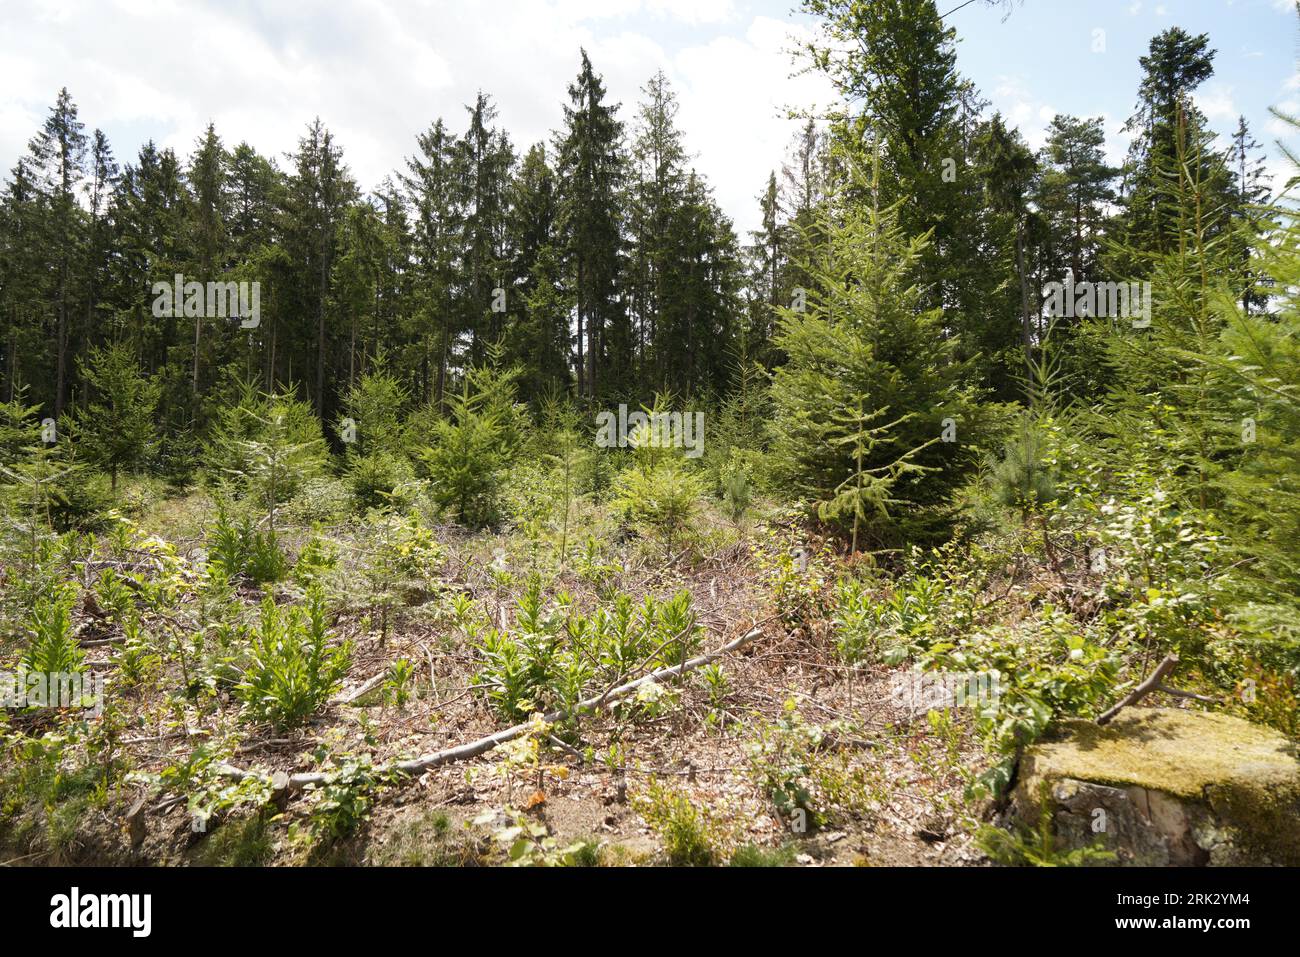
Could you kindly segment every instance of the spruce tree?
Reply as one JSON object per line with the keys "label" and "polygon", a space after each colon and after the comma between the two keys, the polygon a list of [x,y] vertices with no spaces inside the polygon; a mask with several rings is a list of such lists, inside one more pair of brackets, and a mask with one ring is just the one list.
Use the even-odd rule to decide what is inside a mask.
{"label": "spruce tree", "polygon": [[418,137],[419,154],[406,160],[407,172],[400,176],[412,209],[413,255],[416,284],[412,313],[416,361],[422,396],[427,400],[432,396],[441,410],[444,404],[448,372],[454,341],[461,331],[452,303],[457,280],[457,260],[464,228],[464,204],[456,172],[457,141],[440,119]]}
{"label": "spruce tree", "polygon": [[159,395],[158,385],[143,373],[127,345],[119,343],[91,349],[81,365],[81,374],[89,386],[91,399],[77,409],[75,415],[78,446],[89,461],[109,472],[112,488],[116,490],[120,472],[137,468],[145,463],[156,436],[155,412]]}
{"label": "spruce tree", "polygon": [[42,242],[50,259],[50,288],[48,298],[55,323],[55,378],[53,396],[55,415],[61,414],[67,401],[72,354],[70,336],[77,292],[77,275],[86,233],[85,215],[75,196],[85,176],[85,162],[88,143],[77,109],[67,90],[63,87],[42,128],[29,144],[30,168],[44,205]]}
{"label": "spruce tree", "polygon": [[870,180],[856,167],[853,181],[836,194],[823,222],[827,242],[822,257],[800,265],[815,279],[805,312],[783,307],[776,343],[789,358],[773,375],[772,394],[774,409],[772,455],[780,480],[814,507],[821,517],[877,548],[946,535],[955,514],[953,495],[977,463],[988,424],[971,385],[971,363],[956,360],[954,343],[943,334],[948,321],[940,309],[927,308],[912,275],[930,240],[925,236],[906,238],[900,225],[898,205],[880,208],[855,198],[875,193]]}
{"label": "spruce tree", "polygon": [[619,290],[622,245],[622,212],[620,200],[625,164],[621,148],[623,128],[617,117],[618,106],[605,103],[605,85],[595,73],[587,53],[583,49],[581,72],[569,89],[569,103],[565,107],[565,125],[558,144],[559,230],[566,267],[566,285],[572,292],[576,310],[577,362],[580,394],[594,400],[606,385],[605,376],[614,384],[631,369],[631,339]]}

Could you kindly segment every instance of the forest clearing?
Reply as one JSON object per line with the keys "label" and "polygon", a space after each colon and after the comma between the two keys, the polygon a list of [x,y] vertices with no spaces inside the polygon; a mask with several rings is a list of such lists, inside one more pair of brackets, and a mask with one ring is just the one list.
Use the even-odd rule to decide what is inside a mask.
{"label": "forest clearing", "polygon": [[[64,88],[4,182],[0,219],[0,864],[31,866],[814,867],[1294,866],[1300,862],[1300,242],[1288,149],[1283,183],[1245,121],[1216,131],[1204,99],[1217,65],[1212,36],[1165,24],[1142,44],[1122,163],[1109,158],[1117,122],[1055,113],[1036,146],[959,71],[957,16],[1012,23],[1036,4],[979,1],[946,13],[931,0],[803,0],[791,68],[817,75],[835,100],[785,117],[791,145],[756,191],[755,229],[741,233],[685,139],[691,107],[662,68],[624,106],[583,47],[550,137],[519,150],[486,92],[412,139],[390,176],[364,187],[321,118],[280,158],[207,125],[187,155],[150,140],[122,164]],[[1289,137],[1300,123],[1280,107],[1269,118]]]}

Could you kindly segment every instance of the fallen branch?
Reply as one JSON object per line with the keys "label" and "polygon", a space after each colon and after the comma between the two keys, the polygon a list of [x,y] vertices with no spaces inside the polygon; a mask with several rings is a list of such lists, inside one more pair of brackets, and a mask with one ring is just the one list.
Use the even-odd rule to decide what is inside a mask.
{"label": "fallen branch", "polygon": [[[555,710],[543,716],[543,722],[548,727],[569,717],[607,707],[626,697],[645,685],[669,677],[674,677],[707,665],[741,648],[762,636],[762,628],[755,628],[712,652],[658,670],[578,703],[572,711]],[[402,761],[389,763],[375,769],[377,774],[392,773],[414,775],[435,767],[476,757],[532,731],[535,727],[530,720],[466,744]],[[294,791],[327,783],[330,777],[328,771],[287,775],[277,774],[276,789]],[[238,781],[257,776],[266,776],[258,772],[245,770],[226,764],[217,769],[221,775]]]}
{"label": "fallen branch", "polygon": [[1175,688],[1168,687],[1162,684],[1154,690],[1173,696],[1184,698],[1210,704],[1220,704],[1219,699],[1210,696]]}
{"label": "fallen branch", "polygon": [[336,697],[333,703],[341,705],[348,705],[358,700],[376,687],[383,683],[388,676],[388,672],[381,672],[373,676],[357,688],[352,691]]}
{"label": "fallen branch", "polygon": [[1097,718],[1097,725],[1106,725],[1124,708],[1137,702],[1153,691],[1160,690],[1161,680],[1178,665],[1179,659],[1177,655],[1170,653],[1156,668],[1149,677],[1142,682],[1120,702]]}

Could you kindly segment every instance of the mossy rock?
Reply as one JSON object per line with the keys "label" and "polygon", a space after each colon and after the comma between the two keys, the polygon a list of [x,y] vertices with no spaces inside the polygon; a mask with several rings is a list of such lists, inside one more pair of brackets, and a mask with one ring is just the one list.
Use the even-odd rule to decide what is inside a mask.
{"label": "mossy rock", "polygon": [[1017,814],[1026,822],[1036,821],[1043,797],[1054,802],[1053,822],[1059,850],[1098,842],[1117,852],[1120,862],[1141,865],[1186,864],[1257,864],[1300,865],[1300,765],[1295,744],[1273,730],[1225,715],[1179,710],[1129,708],[1105,727],[1084,720],[1064,723],[1055,739],[1032,746],[1023,757],[1014,798]]}

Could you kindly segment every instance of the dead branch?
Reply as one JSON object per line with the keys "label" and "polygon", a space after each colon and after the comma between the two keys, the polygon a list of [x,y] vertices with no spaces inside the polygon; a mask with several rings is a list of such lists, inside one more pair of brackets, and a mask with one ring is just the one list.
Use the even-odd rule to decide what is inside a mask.
{"label": "dead branch", "polygon": [[369,679],[357,688],[335,698],[333,703],[343,705],[350,704],[358,700],[383,682],[388,676],[388,672],[380,672]]}
{"label": "dead branch", "polygon": [[[722,646],[713,652],[698,656],[680,664],[670,665],[581,702],[571,711],[555,710],[543,716],[543,722],[548,727],[567,718],[608,707],[646,685],[668,677],[674,677],[707,665],[741,648],[762,636],[762,628],[755,628],[747,633]],[[391,773],[414,775],[432,768],[473,758],[531,732],[534,726],[531,722],[524,722],[489,736],[452,748],[426,754],[409,760],[389,763],[376,769],[378,774]],[[330,775],[327,771],[278,776],[281,788],[294,791],[327,783]],[[236,780],[257,776],[260,772],[245,770],[226,764],[217,769],[221,775]]]}
{"label": "dead branch", "polygon": [[1179,659],[1177,655],[1170,653],[1156,668],[1153,672],[1120,702],[1097,718],[1097,725],[1107,725],[1122,709],[1136,703],[1150,693],[1160,689],[1162,679],[1178,665]]}

